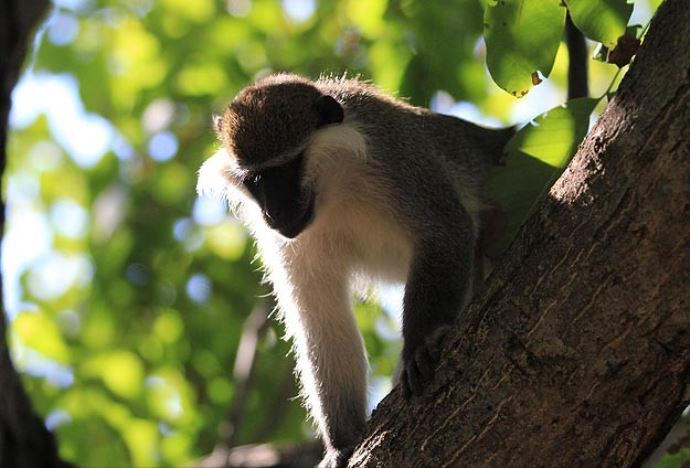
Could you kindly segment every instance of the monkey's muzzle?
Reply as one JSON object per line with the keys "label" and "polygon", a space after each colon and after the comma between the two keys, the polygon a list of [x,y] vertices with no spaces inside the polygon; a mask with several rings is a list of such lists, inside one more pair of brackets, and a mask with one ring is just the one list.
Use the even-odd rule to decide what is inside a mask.
{"label": "monkey's muzzle", "polygon": [[292,239],[296,237],[310,225],[314,218],[315,197],[311,196],[307,204],[303,206],[296,206],[294,210],[287,210],[284,214],[289,216],[273,216],[267,211],[264,212],[264,218],[266,222],[272,229],[276,230],[282,235],[287,238]]}

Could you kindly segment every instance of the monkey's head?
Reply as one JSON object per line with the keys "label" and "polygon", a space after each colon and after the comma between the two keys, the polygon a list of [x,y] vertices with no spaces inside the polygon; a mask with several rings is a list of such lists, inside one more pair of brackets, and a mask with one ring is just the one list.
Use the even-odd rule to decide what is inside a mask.
{"label": "monkey's head", "polygon": [[342,123],[344,116],[343,108],[332,96],[323,95],[310,81],[294,75],[281,74],[268,77],[242,90],[234,99],[222,116],[214,118],[214,127],[227,152],[236,162],[238,180],[260,208],[266,223],[286,237],[294,238],[304,230],[313,219],[316,195],[314,187],[307,184],[304,176],[305,150],[312,135],[323,126]]}

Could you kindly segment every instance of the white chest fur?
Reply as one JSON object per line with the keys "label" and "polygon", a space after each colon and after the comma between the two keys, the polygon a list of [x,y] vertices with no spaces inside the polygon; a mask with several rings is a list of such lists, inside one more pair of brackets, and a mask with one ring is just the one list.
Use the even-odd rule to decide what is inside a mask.
{"label": "white chest fur", "polygon": [[297,244],[302,244],[321,251],[328,261],[335,262],[355,276],[365,276],[387,281],[405,282],[412,252],[412,245],[410,237],[394,217],[388,194],[384,192],[367,157],[365,139],[355,126],[345,125],[325,129],[315,135],[307,151],[307,172],[316,185],[317,198],[315,219],[312,225],[297,239]]}

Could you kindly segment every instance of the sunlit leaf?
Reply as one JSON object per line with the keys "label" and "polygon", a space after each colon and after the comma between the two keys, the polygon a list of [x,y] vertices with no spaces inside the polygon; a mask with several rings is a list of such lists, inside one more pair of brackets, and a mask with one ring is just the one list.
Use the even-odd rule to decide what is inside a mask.
{"label": "sunlit leaf", "polygon": [[113,98],[113,104],[122,110],[132,108],[143,91],[161,83],[167,71],[167,65],[161,53],[161,40],[150,32],[140,21],[131,18],[122,21],[114,28],[112,39],[113,43],[109,66],[113,71],[113,84],[111,91]]}
{"label": "sunlit leaf", "polygon": [[219,93],[222,88],[227,84],[226,76],[223,70],[218,64],[212,63],[204,64],[191,64],[182,69],[178,75],[176,81],[177,89],[183,94],[193,96],[198,95]]}
{"label": "sunlit leaf", "polygon": [[192,451],[195,438],[190,432],[176,431],[165,435],[164,435],[161,442],[161,449],[163,453],[168,460],[185,460],[189,456],[188,454]]}
{"label": "sunlit leaf", "polygon": [[211,380],[208,387],[209,397],[215,402],[222,404],[227,404],[232,398],[234,394],[234,389],[230,379],[222,377],[218,377]]}
{"label": "sunlit leaf", "polygon": [[54,318],[47,315],[46,313],[29,311],[21,313],[17,316],[13,322],[12,331],[16,333],[24,344],[29,347],[49,358],[62,363],[68,362],[70,353],[67,346],[64,341],[59,328]]}
{"label": "sunlit leaf", "polygon": [[565,0],[574,24],[589,38],[602,43],[610,48],[614,47],[619,37],[625,34],[627,24],[633,9],[633,4],[625,0]]}
{"label": "sunlit leaf", "polygon": [[566,105],[555,108],[539,116],[531,123],[521,129],[507,145],[506,150],[510,151],[519,151],[531,156],[555,168],[564,168],[574,153],[577,146],[586,134],[589,123],[589,116],[599,100],[594,98],[582,98],[569,101]]}
{"label": "sunlit leaf", "polygon": [[183,331],[183,324],[179,312],[172,309],[169,309],[158,315],[154,323],[153,328],[154,333],[158,336],[161,341],[167,343],[174,343],[181,335]]}
{"label": "sunlit leaf", "polygon": [[372,69],[372,74],[374,75],[379,86],[391,92],[395,90],[400,86],[403,73],[405,69],[405,65],[409,59],[410,53],[406,47],[396,47],[396,45],[386,41],[375,41],[369,49],[369,59]]}
{"label": "sunlit leaf", "polygon": [[561,5],[559,0],[490,0],[486,9],[484,19],[484,33],[487,49],[487,64],[492,77],[501,88],[517,97],[523,97],[538,80],[538,73],[546,77],[550,74],[562,35],[566,10]]}
{"label": "sunlit leaf", "polygon": [[[109,466],[127,466],[131,464],[131,458],[119,431],[102,419],[98,413],[90,410],[83,417],[75,418],[71,423],[58,426],[57,431],[57,438],[60,442],[58,445],[60,456],[72,460],[79,460],[80,466],[89,467],[102,466],[104,460],[108,460]],[[84,443],[85,434],[88,434],[88,443]],[[80,400],[78,404],[84,407],[84,401]]]}
{"label": "sunlit leaf", "polygon": [[175,13],[187,19],[200,22],[209,20],[215,12],[215,4],[213,0],[196,0],[192,1],[186,0],[159,0],[163,5],[167,11]]}
{"label": "sunlit leaf", "polygon": [[206,240],[209,247],[214,253],[222,258],[230,260],[237,260],[242,255],[246,248],[249,241],[243,228],[236,222],[226,222],[209,228]]}
{"label": "sunlit leaf", "polygon": [[194,402],[194,395],[188,382],[180,372],[172,368],[161,368],[146,379],[146,400],[153,413],[171,424],[177,424],[189,428],[196,423],[196,413],[193,408]]}
{"label": "sunlit leaf", "polygon": [[[85,318],[82,328],[81,339],[82,344],[88,349],[92,350],[97,349],[106,349],[114,344],[116,337],[117,318],[107,309],[99,304],[93,304],[90,312]],[[124,295],[118,294],[119,298]]]}
{"label": "sunlit leaf", "polygon": [[386,0],[368,0],[366,1],[353,1],[347,2],[347,6],[346,10],[348,16],[354,23],[359,25],[364,34],[374,37],[379,37],[382,33],[383,28],[385,27],[384,14],[387,2]]}
{"label": "sunlit leaf", "polygon": [[126,430],[121,433],[126,442],[131,455],[133,466],[155,466],[158,457],[156,455],[159,436],[158,433],[158,424],[154,421],[138,418],[133,418],[127,422]]}
{"label": "sunlit leaf", "polygon": [[278,2],[266,0],[253,0],[249,14],[246,19],[254,28],[267,33],[272,31],[274,32],[285,24],[285,18]]}
{"label": "sunlit leaf", "polygon": [[193,174],[186,167],[179,163],[175,162],[171,162],[164,167],[159,169],[156,175],[156,180],[153,189],[153,194],[161,203],[170,204],[174,204],[179,203],[183,200],[190,200],[193,196],[193,182],[192,178]]}
{"label": "sunlit leaf", "polygon": [[142,389],[144,373],[143,365],[140,359],[134,353],[124,350],[112,350],[95,355],[84,361],[81,371],[85,376],[99,377],[108,388],[115,394],[125,398],[134,398],[138,396]]}
{"label": "sunlit leaf", "polygon": [[491,254],[496,255],[505,250],[534,205],[553,181],[567,165],[576,151],[578,145],[587,133],[590,115],[599,100],[591,98],[582,98],[570,101],[564,106],[555,108],[541,115],[524,127],[511,139],[506,148],[508,154],[506,165],[497,167],[489,177],[488,185],[491,198],[499,202],[506,217],[502,236],[492,249]]}

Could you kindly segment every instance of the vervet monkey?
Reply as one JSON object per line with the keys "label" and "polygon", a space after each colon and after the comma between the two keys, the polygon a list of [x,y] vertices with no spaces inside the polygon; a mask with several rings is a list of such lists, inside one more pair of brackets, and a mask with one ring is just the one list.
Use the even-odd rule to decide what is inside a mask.
{"label": "vervet monkey", "polygon": [[490,167],[498,161],[513,129],[487,129],[451,116],[440,115],[389,97],[370,85],[354,79],[321,79],[314,82],[292,74],[276,74],[263,79],[241,91],[214,124],[223,148],[204,163],[199,174],[198,191],[223,195],[254,235],[297,356],[297,369],[308,408],[316,422],[327,449],[321,467],[343,466],[365,427],[368,359],[351,310],[351,289],[362,280],[405,282],[402,328],[403,340],[401,384],[406,395],[420,395],[433,376],[441,336],[472,296],[476,252],[483,228],[483,214],[494,209],[482,188]]}

